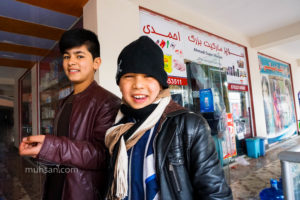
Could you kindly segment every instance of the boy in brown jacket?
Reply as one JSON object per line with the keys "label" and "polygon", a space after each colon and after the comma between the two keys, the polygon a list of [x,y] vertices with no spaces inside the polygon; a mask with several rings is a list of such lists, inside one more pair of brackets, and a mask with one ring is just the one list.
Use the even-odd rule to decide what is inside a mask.
{"label": "boy in brown jacket", "polygon": [[[101,63],[100,54],[100,46],[97,37],[93,32],[83,29],[75,29],[67,31],[63,34],[59,42],[60,50],[63,56],[63,66],[65,73],[73,85],[74,91],[60,102],[54,125],[54,135],[40,135],[23,138],[19,148],[20,155],[35,157],[42,161],[56,165],[52,167],[48,167],[44,192],[44,199],[68,199],[66,200],[79,199],[89,200],[96,199],[102,199],[106,183],[107,154],[104,143],[105,132],[112,125],[118,109],[120,102],[119,98],[98,85],[94,80],[94,73],[99,68]],[[58,173],[51,173],[55,171]]]}

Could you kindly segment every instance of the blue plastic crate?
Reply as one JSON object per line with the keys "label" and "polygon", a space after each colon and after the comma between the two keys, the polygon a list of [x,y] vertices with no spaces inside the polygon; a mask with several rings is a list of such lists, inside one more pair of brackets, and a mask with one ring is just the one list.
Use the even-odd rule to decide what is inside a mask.
{"label": "blue plastic crate", "polygon": [[260,139],[258,138],[250,138],[246,139],[246,141],[247,153],[248,157],[257,158],[260,156]]}

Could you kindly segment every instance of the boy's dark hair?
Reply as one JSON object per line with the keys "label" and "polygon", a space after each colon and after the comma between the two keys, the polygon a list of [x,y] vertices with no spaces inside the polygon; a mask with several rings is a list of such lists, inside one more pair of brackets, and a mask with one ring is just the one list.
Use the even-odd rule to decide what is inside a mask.
{"label": "boy's dark hair", "polygon": [[84,45],[87,47],[88,51],[92,54],[93,58],[94,59],[98,57],[100,57],[100,45],[97,36],[94,32],[81,28],[75,28],[77,29],[72,29],[67,31],[63,33],[59,42],[59,47],[61,54],[64,54],[66,50],[70,49],[74,47],[78,47]]}

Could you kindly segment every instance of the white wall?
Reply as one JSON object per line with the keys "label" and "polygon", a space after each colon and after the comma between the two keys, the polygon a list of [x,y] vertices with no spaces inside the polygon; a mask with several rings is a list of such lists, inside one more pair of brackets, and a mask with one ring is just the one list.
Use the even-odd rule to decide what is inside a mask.
{"label": "white wall", "polygon": [[[123,0],[116,0],[112,1],[108,0],[91,0],[85,5],[83,15],[84,23],[84,27],[95,31],[98,35],[100,41],[101,51],[101,55],[102,63],[99,70],[96,74],[96,80],[105,88],[120,96],[119,90],[115,82],[115,75],[117,68],[117,58],[122,48],[130,42],[138,38],[139,34],[139,12],[138,5],[131,1]],[[97,8],[97,13],[94,12],[94,8]],[[92,11],[87,9],[92,7]],[[98,22],[96,24],[90,22]],[[86,20],[88,22],[85,24]],[[97,20],[94,18],[97,17]]]}
{"label": "white wall", "polygon": [[254,110],[255,119],[256,131],[257,136],[266,136],[267,131],[266,129],[266,125],[264,115],[265,117],[263,99],[261,81],[261,75],[259,69],[259,65],[257,52],[255,49],[247,48],[248,52],[249,66],[251,84],[252,92],[252,96],[254,107],[252,104],[252,107]]}
{"label": "white wall", "polygon": [[[86,4],[83,9],[83,27],[92,31],[98,35],[99,35],[98,30],[98,20],[97,3],[98,3],[97,0],[89,0]],[[95,75],[95,79],[99,84],[99,70],[98,70]],[[102,58],[102,44],[100,44],[100,55]]]}
{"label": "white wall", "polygon": [[[120,96],[119,90],[115,83],[115,78],[117,58],[122,48],[133,40],[137,39],[140,34],[139,27],[139,6],[149,9],[153,11],[185,23],[195,27],[219,36],[231,41],[238,43],[247,47],[252,87],[253,99],[257,136],[265,136],[266,130],[261,83],[261,78],[258,66],[257,50],[250,47],[249,38],[205,17],[200,14],[186,8],[169,0],[96,0],[90,0],[86,5],[84,11],[84,23],[86,22],[90,28],[96,27],[101,45],[101,55],[103,62],[99,71],[100,84],[104,87]],[[300,89],[299,81],[295,82],[296,74],[300,73],[300,69],[296,67],[295,61],[291,61],[286,57],[276,55],[272,52],[267,52],[266,54],[290,63],[294,79],[295,94]],[[97,8],[96,14],[91,18],[90,13],[87,8],[91,8],[93,6]],[[299,106],[297,105],[298,119],[299,117]],[[98,18],[95,21],[94,17]],[[296,88],[296,83],[299,87]]]}

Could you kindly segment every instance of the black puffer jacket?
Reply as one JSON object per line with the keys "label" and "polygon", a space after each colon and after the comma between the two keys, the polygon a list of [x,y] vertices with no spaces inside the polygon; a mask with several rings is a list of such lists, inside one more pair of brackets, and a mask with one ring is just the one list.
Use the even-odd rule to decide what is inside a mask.
{"label": "black puffer jacket", "polygon": [[232,193],[230,188],[227,184],[225,179],[223,170],[219,163],[213,140],[210,134],[210,129],[207,123],[202,116],[193,113],[186,110],[171,100],[164,113],[160,122],[160,127],[154,142],[155,148],[155,153],[156,171],[160,188],[160,196],[162,200],[209,200],[227,200],[232,199]]}

